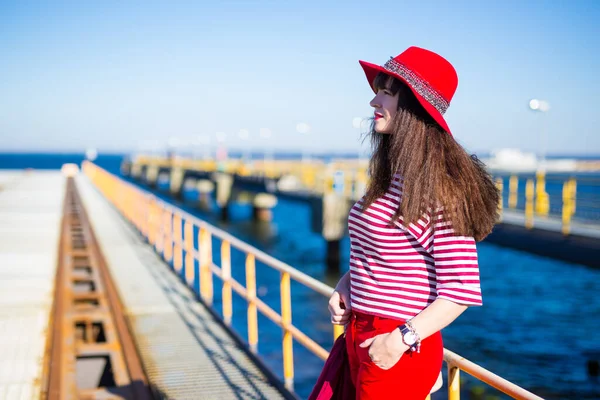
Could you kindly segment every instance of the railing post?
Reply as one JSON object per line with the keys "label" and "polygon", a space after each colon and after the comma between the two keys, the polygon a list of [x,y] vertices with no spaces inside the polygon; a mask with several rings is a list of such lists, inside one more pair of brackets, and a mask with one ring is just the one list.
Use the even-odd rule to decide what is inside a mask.
{"label": "railing post", "polygon": [[152,207],[154,210],[154,220],[153,225],[149,228],[154,230],[156,240],[155,248],[162,256],[164,249],[165,225],[165,220],[164,216],[165,212],[161,204],[157,202],[155,198],[152,198],[151,201]]}
{"label": "railing post", "polygon": [[574,215],[576,211],[576,197],[577,187],[577,183],[575,178],[571,178],[570,180],[571,184],[571,189],[572,209],[572,215]]}
{"label": "railing post", "polygon": [[173,248],[174,254],[173,261],[174,267],[177,273],[180,273],[183,266],[182,247],[182,222],[181,217],[178,213],[174,213],[173,220],[173,241],[174,245]]}
{"label": "railing post", "polygon": [[221,266],[223,281],[222,295],[223,311],[223,317],[226,325],[231,325],[232,317],[232,291],[230,279],[231,279],[231,258],[230,243],[223,239],[221,247]]}
{"label": "railing post", "polygon": [[123,192],[125,199],[128,212],[128,219],[130,223],[133,223],[134,219],[134,208],[133,197],[131,191],[126,188]]}
{"label": "railing post", "polygon": [[173,258],[173,246],[172,223],[172,215],[169,210],[165,210],[164,219],[165,217],[164,228],[164,238],[163,236],[164,243],[164,257],[167,262],[171,262]]}
{"label": "railing post", "polygon": [[502,178],[498,177],[497,179],[496,177],[496,186],[498,189],[500,193],[499,200],[498,208],[499,218],[500,222],[502,220],[503,204],[503,182]]}
{"label": "railing post", "polygon": [[255,256],[252,254],[247,254],[246,259],[246,289],[248,297],[248,309],[247,313],[248,325],[248,339],[250,350],[255,353],[257,352],[258,335],[257,318],[256,293],[255,264]]}
{"label": "railing post", "polygon": [[184,237],[185,253],[186,251],[184,266],[185,278],[188,285],[193,285],[194,280],[195,276],[194,263],[195,258],[194,255],[193,224],[186,220],[184,224]]}
{"label": "railing post", "polygon": [[511,175],[509,181],[509,192],[508,207],[512,209],[516,208],[517,207],[518,197],[518,176],[515,175]]}
{"label": "railing post", "polygon": [[344,326],[340,325],[333,325],[333,336],[335,341],[341,334],[343,334],[345,329]]}
{"label": "railing post", "polygon": [[290,274],[284,271],[281,275],[280,291],[281,295],[281,312],[283,331],[283,339],[282,344],[283,354],[284,382],[287,389],[293,391],[294,370],[293,361],[293,338],[289,328],[292,323],[291,289],[290,286]]}
{"label": "railing post", "polygon": [[129,188],[127,188],[128,193],[132,207],[132,216],[131,220],[133,225],[139,230],[141,231],[141,228],[139,224],[139,215],[143,209],[143,205],[140,200],[138,193],[134,191]]}
{"label": "railing post", "polygon": [[570,217],[571,213],[570,208],[571,208],[570,199],[570,183],[568,180],[564,182],[563,187],[562,198],[563,202],[562,213],[562,231],[563,235],[568,235],[570,232]]}
{"label": "railing post", "polygon": [[152,201],[148,197],[144,197],[143,210],[139,210],[140,215],[138,219],[139,228],[143,235],[148,239],[148,243],[156,248],[156,244],[160,239],[157,232],[158,224],[156,220],[158,216],[156,207]]}
{"label": "railing post", "polygon": [[148,224],[149,220],[149,214],[153,211],[151,207],[151,201],[149,197],[139,193],[138,195],[143,205],[138,216],[138,223],[143,234],[147,239],[149,232],[149,228]]}
{"label": "railing post", "polygon": [[154,236],[152,244],[155,248],[157,242],[159,221],[157,219],[158,215],[158,208],[151,196],[145,196],[145,211],[141,218],[142,218],[141,223],[144,230],[144,234],[148,237],[151,231]]}
{"label": "railing post", "polygon": [[537,181],[536,186],[536,190],[535,209],[536,213],[540,215],[547,216],[549,212],[549,196],[545,189],[545,171],[538,171],[536,175]]}
{"label": "railing post", "polygon": [[135,217],[135,224],[138,229],[145,238],[150,242],[149,233],[148,229],[147,224],[150,218],[150,213],[151,211],[148,197],[143,195],[141,192],[133,191],[136,200]]}
{"label": "railing post", "polygon": [[204,302],[208,305],[212,305],[213,297],[213,291],[212,272],[211,268],[212,264],[212,251],[211,234],[203,225],[200,229],[199,241],[200,261],[200,294]]}
{"label": "railing post", "polygon": [[460,400],[460,370],[458,367],[448,364],[448,400]]}
{"label": "railing post", "polygon": [[564,182],[563,187],[563,196],[562,219],[562,233],[569,236],[570,232],[571,219],[575,212],[575,180],[576,179],[572,178]]}
{"label": "railing post", "polygon": [[533,200],[534,194],[534,183],[533,179],[528,179],[526,185],[526,195],[525,218],[525,224],[526,228],[531,229],[534,224],[533,215],[534,217],[534,198]]}

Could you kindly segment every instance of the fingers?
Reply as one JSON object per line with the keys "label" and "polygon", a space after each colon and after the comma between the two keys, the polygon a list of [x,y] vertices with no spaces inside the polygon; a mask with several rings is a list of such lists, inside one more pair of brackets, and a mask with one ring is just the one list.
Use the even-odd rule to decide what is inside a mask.
{"label": "fingers", "polygon": [[359,347],[364,348],[369,347],[375,339],[375,337],[372,337],[367,339],[359,345]]}
{"label": "fingers", "polygon": [[359,345],[362,348],[368,348],[368,355],[374,365],[384,370],[387,370],[393,367],[398,362],[402,355],[401,354],[397,357],[390,354],[389,349],[386,349],[386,343],[377,342],[377,340],[380,336],[382,337],[389,334],[380,334],[373,337],[367,339]]}
{"label": "fingers", "polygon": [[339,291],[334,291],[329,301],[328,308],[330,312],[331,316],[331,320],[332,324],[341,325],[347,324],[350,318],[351,314],[351,310],[349,306],[349,302],[342,302]]}
{"label": "fingers", "polygon": [[342,309],[338,309],[337,313],[334,308],[335,307],[331,307],[329,308],[331,315],[331,322],[334,324],[347,324],[351,316],[351,311]]}
{"label": "fingers", "polygon": [[340,300],[339,293],[335,290],[331,297],[328,304],[328,308],[333,317],[333,315],[342,315],[343,311],[340,306]]}
{"label": "fingers", "polygon": [[351,302],[349,297],[346,293],[342,292],[339,292],[340,300],[343,304],[345,309],[350,310],[351,308]]}
{"label": "fingers", "polygon": [[359,345],[362,349],[363,348],[371,346],[374,341],[381,336],[385,335],[387,334],[381,334],[374,336],[365,340],[364,342]]}
{"label": "fingers", "polygon": [[346,314],[340,316],[336,315],[332,315],[331,320],[332,324],[339,325],[344,325],[348,323],[350,319],[351,314],[350,313],[346,313]]}

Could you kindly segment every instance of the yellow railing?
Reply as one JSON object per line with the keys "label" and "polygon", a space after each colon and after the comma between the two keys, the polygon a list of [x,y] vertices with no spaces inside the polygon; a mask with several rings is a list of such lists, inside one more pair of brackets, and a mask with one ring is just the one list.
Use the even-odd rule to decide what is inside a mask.
{"label": "yellow railing", "polygon": [[[568,235],[571,230],[572,220],[575,214],[577,199],[577,180],[573,177],[561,179],[555,178],[548,180],[544,173],[537,173],[535,178],[524,178],[525,183],[524,194],[525,202],[524,206],[525,226],[533,229],[536,216],[546,219],[551,215],[551,198],[547,191],[547,186],[548,182],[552,182],[555,186],[562,185],[562,194],[554,196],[554,201],[555,210],[560,209],[560,220],[562,223],[562,231],[564,235]],[[509,177],[508,194],[508,200],[505,209],[516,209],[518,205],[519,183],[519,178],[516,174]],[[582,198],[579,199],[579,205],[588,209],[595,214],[600,215],[600,202],[593,198]],[[600,180],[580,178],[586,184],[599,187],[596,193],[600,193]],[[498,186],[502,193],[503,187],[501,178],[497,178]],[[500,204],[500,208],[503,209],[503,204]],[[589,221],[593,221],[592,217]]]}
{"label": "yellow railing", "polygon": [[[283,329],[282,345],[285,385],[293,391],[293,379],[294,375],[292,341],[296,340],[324,361],[329,354],[326,350],[292,324],[291,290],[290,285],[292,279],[327,297],[331,296],[333,289],[328,286],[226,233],[128,183],[92,164],[86,162],[83,167],[84,172],[109,201],[113,203],[126,218],[131,221],[156,249],[162,253],[167,262],[172,262],[175,270],[179,275],[183,272],[188,286],[194,283],[194,262],[198,262],[199,268],[200,298],[211,307],[213,299],[213,276],[218,277],[222,282],[222,309],[224,321],[228,326],[232,322],[232,290],[247,301],[248,331],[248,344],[251,351],[257,352],[258,344],[258,331],[257,312],[260,312]],[[255,266],[256,260],[280,272],[280,287],[281,315],[257,297]],[[245,253],[246,280],[245,285],[231,278],[231,246]],[[212,238],[221,240],[221,266],[215,265],[212,260]],[[342,333],[344,328],[337,326],[333,328],[334,338]],[[194,244],[194,228],[199,231],[197,247]]]}
{"label": "yellow railing", "polygon": [[[255,248],[227,233],[157,198],[150,193],[128,183],[89,162],[84,162],[83,171],[104,196],[131,222],[157,251],[163,255],[165,261],[172,262],[177,273],[184,276],[185,282],[191,286],[195,280],[195,261],[199,266],[200,298],[210,307],[213,302],[213,275],[222,280],[222,311],[224,323],[230,327],[232,319],[232,292],[234,291],[248,302],[247,312],[248,346],[253,353],[258,351],[259,334],[257,314],[258,310],[282,329],[283,374],[286,388],[293,390],[294,369],[292,344],[294,339],[322,360],[326,360],[330,353],[292,324],[291,283],[292,279],[328,298],[334,292],[332,288]],[[516,399],[542,399],[537,396],[467,360],[444,348],[444,358],[448,367],[448,396],[450,400],[460,399],[459,383],[460,369]],[[280,272],[280,289],[281,315],[256,296],[256,260],[269,267]],[[232,246],[245,254],[246,279],[245,286],[231,277],[231,250]],[[212,242],[214,237],[221,240],[221,266],[213,264]],[[333,326],[334,339],[343,333],[343,326]],[[194,229],[198,229],[197,247],[194,243]]]}

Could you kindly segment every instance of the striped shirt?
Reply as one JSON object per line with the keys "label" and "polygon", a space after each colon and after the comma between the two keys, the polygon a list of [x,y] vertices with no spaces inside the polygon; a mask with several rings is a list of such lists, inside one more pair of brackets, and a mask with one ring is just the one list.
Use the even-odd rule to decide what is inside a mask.
{"label": "striped shirt", "polygon": [[360,312],[395,319],[410,319],[419,313],[437,298],[443,298],[462,305],[482,305],[477,255],[475,241],[472,237],[459,236],[454,233],[450,222],[445,220],[440,209],[426,213],[417,223],[404,227],[401,219],[391,226],[390,222],[398,207],[403,191],[400,176],[395,174],[387,192],[366,210],[362,210],[363,198],[352,207],[348,220],[351,244],[350,265],[351,289],[351,308]]}

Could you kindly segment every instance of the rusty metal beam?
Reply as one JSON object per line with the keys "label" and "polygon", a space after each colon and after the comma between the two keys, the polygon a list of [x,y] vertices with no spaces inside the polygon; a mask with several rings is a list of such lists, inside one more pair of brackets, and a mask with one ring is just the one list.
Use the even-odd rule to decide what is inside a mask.
{"label": "rusty metal beam", "polygon": [[134,339],[130,333],[121,303],[73,179],[69,178],[64,202],[54,296],[42,383],[41,399],[92,399],[109,396],[118,399],[152,399],[153,397],[136,348]]}

